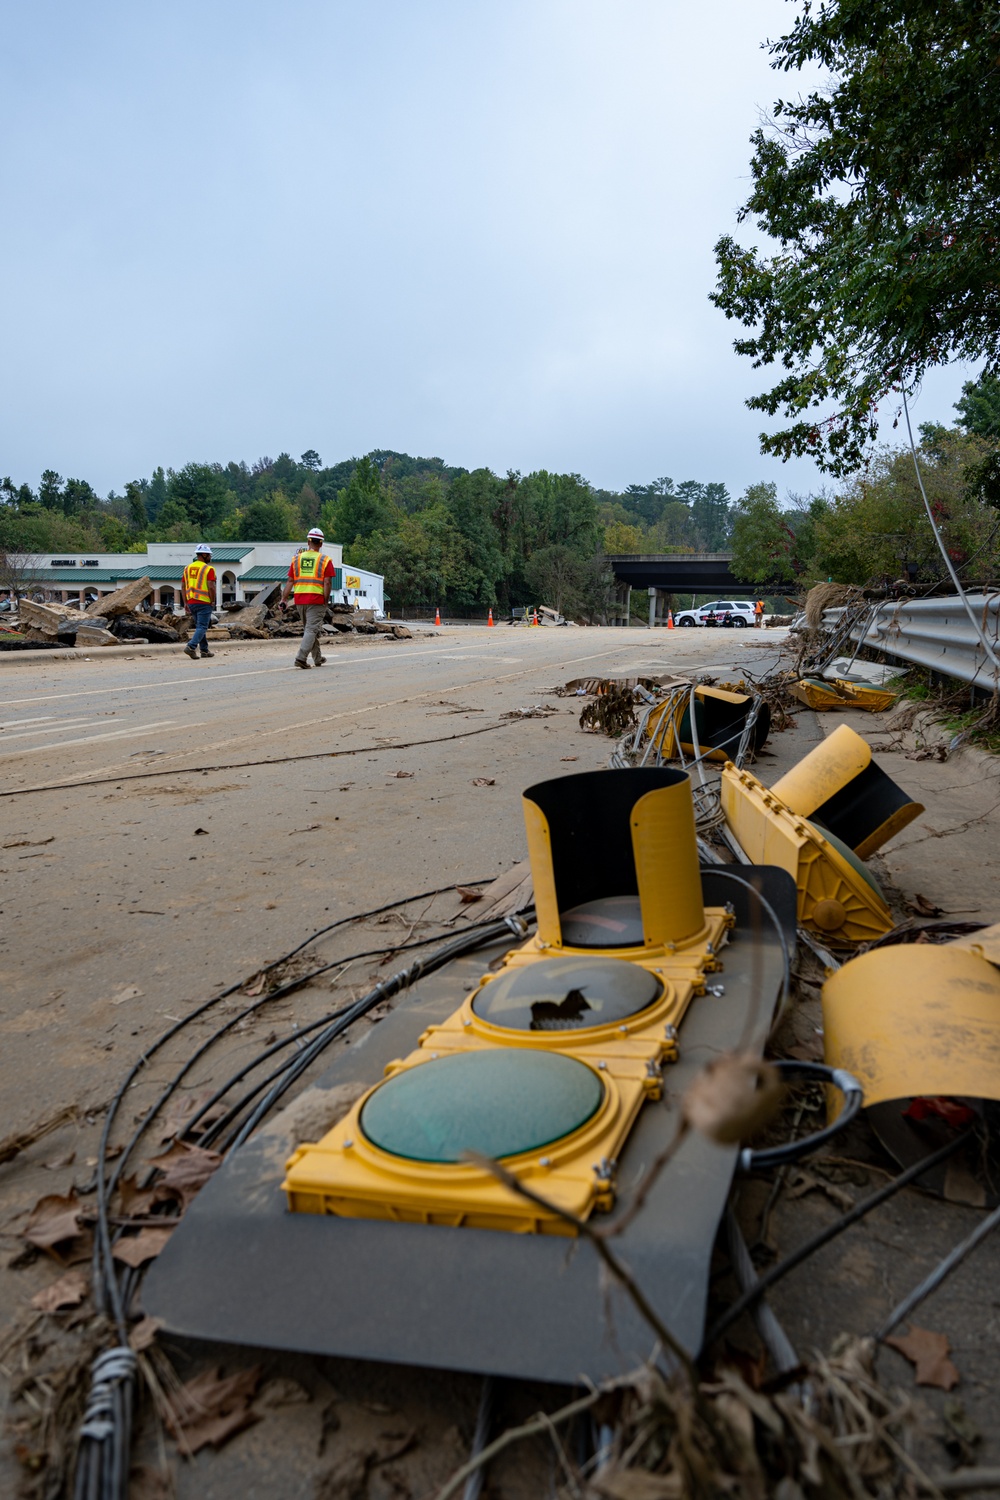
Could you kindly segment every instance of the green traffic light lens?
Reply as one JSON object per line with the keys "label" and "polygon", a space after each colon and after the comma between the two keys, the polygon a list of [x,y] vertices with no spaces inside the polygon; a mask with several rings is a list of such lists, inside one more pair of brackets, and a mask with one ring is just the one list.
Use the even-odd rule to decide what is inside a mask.
{"label": "green traffic light lens", "polygon": [[376,1146],[398,1157],[426,1163],[456,1164],[469,1150],[499,1159],[537,1150],[574,1132],[595,1114],[603,1099],[604,1088],[597,1074],[585,1064],[559,1054],[530,1052],[520,1048],[502,1048],[454,1054],[409,1068],[386,1081],[367,1099],[359,1120],[365,1136]]}

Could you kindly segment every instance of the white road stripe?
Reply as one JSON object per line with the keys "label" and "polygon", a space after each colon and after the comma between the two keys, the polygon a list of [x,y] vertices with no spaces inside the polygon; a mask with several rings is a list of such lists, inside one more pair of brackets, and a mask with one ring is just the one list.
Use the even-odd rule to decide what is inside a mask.
{"label": "white road stripe", "polygon": [[[10,705],[29,704],[81,696],[152,689],[162,693],[165,689],[192,683],[214,682],[225,678],[242,678],[292,672],[291,662],[287,661],[281,666],[267,669],[255,669],[243,672],[225,672],[211,671],[187,678],[173,679],[163,678],[157,681],[143,684],[106,684],[101,688],[43,695],[37,694],[29,698],[8,700]],[[383,653],[350,653],[353,659],[343,658],[336,661],[336,665],[358,665],[375,661],[380,664],[390,665],[392,660]],[[440,656],[440,650],[429,649],[406,652],[406,661],[421,656]],[[477,649],[472,645],[468,648],[456,648],[461,651]]]}
{"label": "white road stripe", "polygon": [[[78,745],[85,745],[100,741],[144,735],[155,729],[172,725],[178,721],[160,721],[130,729],[122,730],[91,736],[87,736],[47,745],[26,747],[0,754],[0,759],[46,751],[53,753],[68,747]],[[198,721],[198,723],[185,724],[184,730],[199,726],[208,721]]]}
{"label": "white road stripe", "polygon": [[[17,728],[27,724],[33,724],[51,722],[54,717],[53,715],[48,715],[31,718],[23,718],[11,720],[10,727]],[[1,729],[7,726],[0,726]]]}
{"label": "white road stripe", "polygon": [[96,726],[102,723],[102,719],[89,720],[83,718],[64,722],[47,729],[35,728],[21,731],[17,733],[0,733],[0,745],[11,740],[42,735],[58,734],[68,729],[78,728],[90,725]]}

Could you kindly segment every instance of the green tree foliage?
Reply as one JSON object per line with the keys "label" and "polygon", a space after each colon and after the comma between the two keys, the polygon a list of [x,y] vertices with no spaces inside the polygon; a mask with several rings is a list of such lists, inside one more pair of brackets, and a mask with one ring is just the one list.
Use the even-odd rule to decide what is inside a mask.
{"label": "green tree foliage", "polygon": [[719,483],[710,483],[699,486],[700,492],[691,504],[691,520],[704,550],[712,552],[725,550],[728,545],[731,525],[731,501],[726,485]]}
{"label": "green tree foliage", "polygon": [[830,80],[804,96],[774,104],[773,123],[753,135],[752,190],[741,212],[778,246],[773,253],[745,249],[728,235],[718,240],[716,305],[750,331],[734,345],[758,367],[776,364],[784,370],[776,385],[747,402],[751,409],[784,416],[790,425],[761,437],[762,451],[782,456],[809,454],[832,474],[847,475],[858,469],[875,434],[878,406],[894,388],[913,391],[924,369],[951,359],[986,360],[992,370],[1000,359],[1000,162],[995,129],[1000,109],[1000,11],[991,0],[805,0],[794,28],[770,47],[774,67],[787,73],[818,66]]}
{"label": "green tree foliage", "polygon": [[168,502],[172,518],[182,511],[185,519],[206,536],[219,527],[229,512],[235,508],[235,497],[229,488],[221,464],[189,463],[178,471],[168,470]]}
{"label": "green tree foliage", "polygon": [[[865,472],[851,480],[837,497],[822,506],[814,518],[809,565],[810,579],[832,577],[835,581],[860,584],[885,582],[908,576],[908,564],[915,565],[917,580],[937,581],[945,571],[919,492],[909,450],[879,450]],[[995,511],[984,507],[969,487],[968,472],[982,459],[982,441],[954,431],[934,429],[920,448],[921,471],[933,514],[954,563],[967,580],[992,577],[1000,559]]]}
{"label": "green tree foliage", "polygon": [[640,527],[620,520],[615,520],[605,527],[603,541],[604,552],[609,555],[630,554],[641,554],[644,549],[644,533]]}
{"label": "green tree foliage", "polygon": [[759,483],[749,486],[736,505],[732,523],[732,567],[735,575],[755,583],[793,579],[795,575],[793,564],[795,537],[778,504],[775,483]]}
{"label": "green tree foliage", "polygon": [[301,539],[302,529],[296,508],[290,503],[282,490],[276,489],[267,499],[255,500],[240,512],[234,534],[236,541],[258,541],[287,542]]}
{"label": "green tree foliage", "polygon": [[1000,377],[994,374],[986,374],[977,381],[964,383],[961,398],[954,408],[959,412],[961,424],[965,431],[993,441],[1000,441]]}
{"label": "green tree foliage", "polygon": [[547,603],[577,617],[601,621],[614,612],[616,585],[605,554],[615,551],[693,551],[703,547],[713,525],[728,526],[729,502],[725,486],[688,480],[677,486],[667,477],[617,493],[596,490],[578,474],[472,471],[386,449],[324,467],[316,450],[307,450],[297,462],[286,452],[254,462],[191,463],[178,470],[155,469],[150,479],[129,480],[122,495],[99,497],[85,481],[65,481],[52,470],[43,475],[37,500],[28,485],[0,482],[0,513],[7,510],[30,551],[141,551],[148,541],[296,541],[319,522],[328,540],[343,545],[349,563],[383,573],[393,609],[439,605],[460,612],[505,611],[509,606]]}
{"label": "green tree foliage", "polygon": [[365,540],[391,525],[391,503],[382,488],[380,469],[370,456],[358,461],[347,485],[339,492],[335,505],[323,507],[324,532],[342,540],[345,546]]}
{"label": "green tree foliage", "polygon": [[168,490],[165,472],[162,466],[158,466],[154,471],[147,488],[145,498],[147,515],[150,522],[156,523],[162,510],[168,499]]}

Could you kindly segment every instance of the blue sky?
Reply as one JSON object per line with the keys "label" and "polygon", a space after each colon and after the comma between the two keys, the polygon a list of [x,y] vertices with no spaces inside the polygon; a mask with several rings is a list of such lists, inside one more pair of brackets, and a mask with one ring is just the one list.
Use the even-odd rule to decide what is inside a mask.
{"label": "blue sky", "polygon": [[[771,72],[759,43],[789,27],[795,10],[783,0],[498,0],[171,0],[170,5],[35,0],[6,6],[0,18],[3,358],[0,362],[0,471],[34,484],[45,467],[116,490],[157,466],[317,449],[326,463],[384,446],[468,466],[575,471],[609,489],[662,476],[724,481],[735,494],[761,478],[802,493],[820,482],[811,463],[782,464],[758,455],[759,418],[742,405],[761,380],[730,348],[736,331],[706,299],[714,281],[713,241],[731,229],[747,185],[748,137],[771,98],[790,86]],[[966,370],[932,376],[913,415],[948,420]]]}

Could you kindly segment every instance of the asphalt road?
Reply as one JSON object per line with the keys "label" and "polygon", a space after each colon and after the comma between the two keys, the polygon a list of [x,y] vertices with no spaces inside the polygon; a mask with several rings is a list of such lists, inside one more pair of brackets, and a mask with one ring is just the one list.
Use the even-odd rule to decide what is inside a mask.
{"label": "asphalt road", "polygon": [[[553,687],[580,676],[706,668],[718,674],[773,665],[783,633],[509,628],[445,628],[391,644],[370,637],[331,646],[328,666],[303,674],[290,665],[295,642],[218,652],[213,661],[193,663],[178,654],[4,663],[1,672],[0,795],[0,825],[0,1138],[71,1104],[85,1113],[2,1168],[0,1234],[9,1260],[25,1213],[46,1193],[88,1192],[102,1105],[149,1043],[208,996],[248,976],[334,918],[431,888],[493,876],[526,854],[520,792],[536,780],[606,766],[611,742],[578,728],[580,701],[552,696]],[[234,1051],[260,1045],[267,1031],[327,1010],[331,994],[324,981],[266,1009],[257,1028],[233,1033]],[[31,1317],[30,1296],[53,1279],[51,1263],[0,1273],[0,1326]],[[139,1118],[168,1066],[157,1059],[141,1076],[123,1122]],[[425,913],[413,908],[405,921],[367,929],[368,947],[397,944]],[[211,1494],[248,1495],[242,1468]],[[544,718],[506,719],[501,715],[537,704],[557,710]],[[358,965],[341,982],[368,988],[370,965]],[[269,1441],[271,1460],[288,1464],[292,1449]],[[210,1493],[192,1470],[184,1495]],[[0,1452],[0,1490],[13,1479]],[[276,1493],[261,1470],[259,1495]]]}

